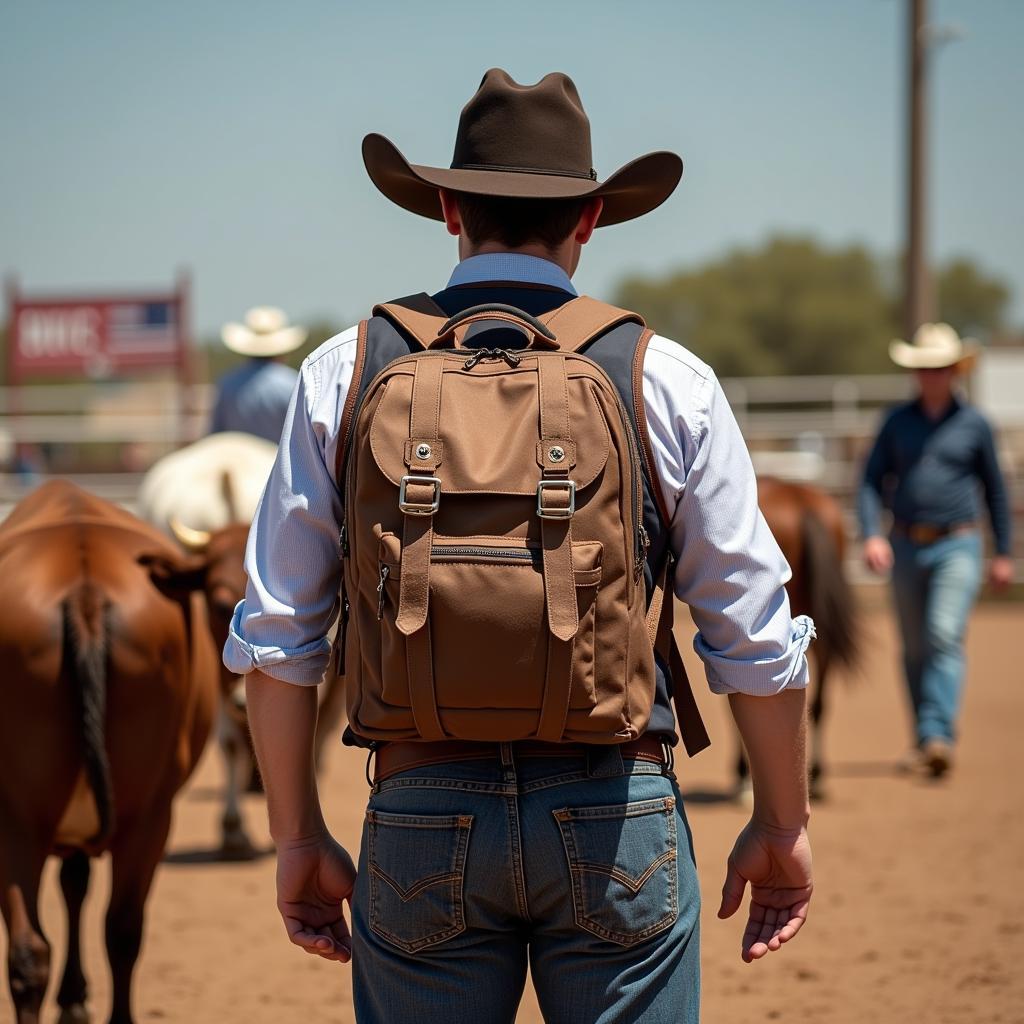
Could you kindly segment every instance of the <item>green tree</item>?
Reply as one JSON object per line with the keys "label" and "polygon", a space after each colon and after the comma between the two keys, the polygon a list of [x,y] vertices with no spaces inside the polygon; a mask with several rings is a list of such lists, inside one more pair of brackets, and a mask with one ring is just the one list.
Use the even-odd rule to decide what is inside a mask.
{"label": "green tree", "polygon": [[[675,272],[658,279],[635,277],[624,280],[617,291],[617,303],[642,313],[652,328],[690,348],[723,376],[871,373],[892,371],[887,353],[890,340],[900,335],[899,280],[891,261],[880,259],[859,245],[830,248],[808,237],[776,236],[757,248],[739,248],[697,269]],[[1000,326],[1009,293],[1004,283],[985,274],[968,260],[958,259],[944,267],[936,277],[942,316],[960,330],[985,332]]]}
{"label": "green tree", "polygon": [[1004,327],[1004,314],[1011,292],[1003,281],[987,277],[968,259],[961,257],[951,261],[940,270],[936,282],[940,319],[952,325],[962,334],[984,337]]}
{"label": "green tree", "polygon": [[863,247],[851,246],[830,250],[810,238],[776,236],[758,249],[737,249],[697,270],[677,272],[659,280],[626,279],[617,294],[618,303],[641,312],[655,330],[686,345],[723,376],[744,375],[872,372],[886,370],[886,347],[895,330],[890,299],[881,283],[877,263]]}

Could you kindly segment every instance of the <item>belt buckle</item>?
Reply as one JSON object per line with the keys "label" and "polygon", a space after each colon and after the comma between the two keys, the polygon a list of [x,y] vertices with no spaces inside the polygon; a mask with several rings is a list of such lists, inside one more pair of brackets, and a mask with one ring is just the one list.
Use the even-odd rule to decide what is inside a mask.
{"label": "belt buckle", "polygon": [[915,543],[925,545],[932,543],[941,535],[940,530],[936,527],[929,524],[912,524],[908,531],[911,540]]}

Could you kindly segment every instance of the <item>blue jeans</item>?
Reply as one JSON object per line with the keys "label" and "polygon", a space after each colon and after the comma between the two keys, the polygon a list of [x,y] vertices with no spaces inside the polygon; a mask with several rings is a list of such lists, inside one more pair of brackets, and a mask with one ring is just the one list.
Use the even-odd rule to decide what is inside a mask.
{"label": "blue jeans", "polygon": [[916,738],[919,745],[932,738],[955,739],[964,673],[963,639],[968,616],[977,596],[981,581],[982,559],[982,540],[977,531],[949,535],[929,545],[916,545],[906,537],[894,536],[893,590],[903,641],[905,674],[916,725]]}
{"label": "blue jeans", "polygon": [[699,1018],[699,893],[690,835],[674,776],[657,763],[623,760],[616,748],[600,748],[586,757],[524,757],[517,760],[506,745],[503,758],[447,763],[408,770],[375,785],[367,808],[353,908],[353,978],[356,1019],[361,1024],[508,1024],[514,1020],[529,968],[543,1016],[550,1024],[695,1024]]}

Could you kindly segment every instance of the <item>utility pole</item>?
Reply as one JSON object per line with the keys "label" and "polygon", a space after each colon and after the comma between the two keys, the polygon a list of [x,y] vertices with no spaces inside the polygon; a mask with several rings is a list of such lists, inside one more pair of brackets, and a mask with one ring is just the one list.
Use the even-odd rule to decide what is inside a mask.
{"label": "utility pole", "polygon": [[927,0],[907,0],[909,57],[907,195],[907,227],[904,287],[904,337],[909,341],[919,325],[931,319],[933,304],[926,248],[927,233],[926,228],[926,83],[929,42],[927,35]]}

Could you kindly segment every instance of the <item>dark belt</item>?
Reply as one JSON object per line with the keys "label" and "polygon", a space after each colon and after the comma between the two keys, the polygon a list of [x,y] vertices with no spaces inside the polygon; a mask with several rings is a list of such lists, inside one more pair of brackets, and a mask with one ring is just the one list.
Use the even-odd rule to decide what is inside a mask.
{"label": "dark belt", "polygon": [[[455,740],[429,742],[409,741],[386,742],[375,748],[373,784],[406,770],[442,763],[475,760],[499,759],[502,755],[502,744]],[[589,753],[606,749],[606,745],[574,743],[553,743],[525,740],[506,744],[515,759],[530,757],[587,757]],[[617,746],[622,759],[642,760],[666,765],[670,763],[670,748],[660,737],[648,734]]]}
{"label": "dark belt", "polygon": [[978,525],[973,521],[942,525],[923,523],[911,523],[896,521],[893,525],[892,531],[894,535],[906,537],[913,543],[921,545],[931,544],[947,536],[973,531]]}

